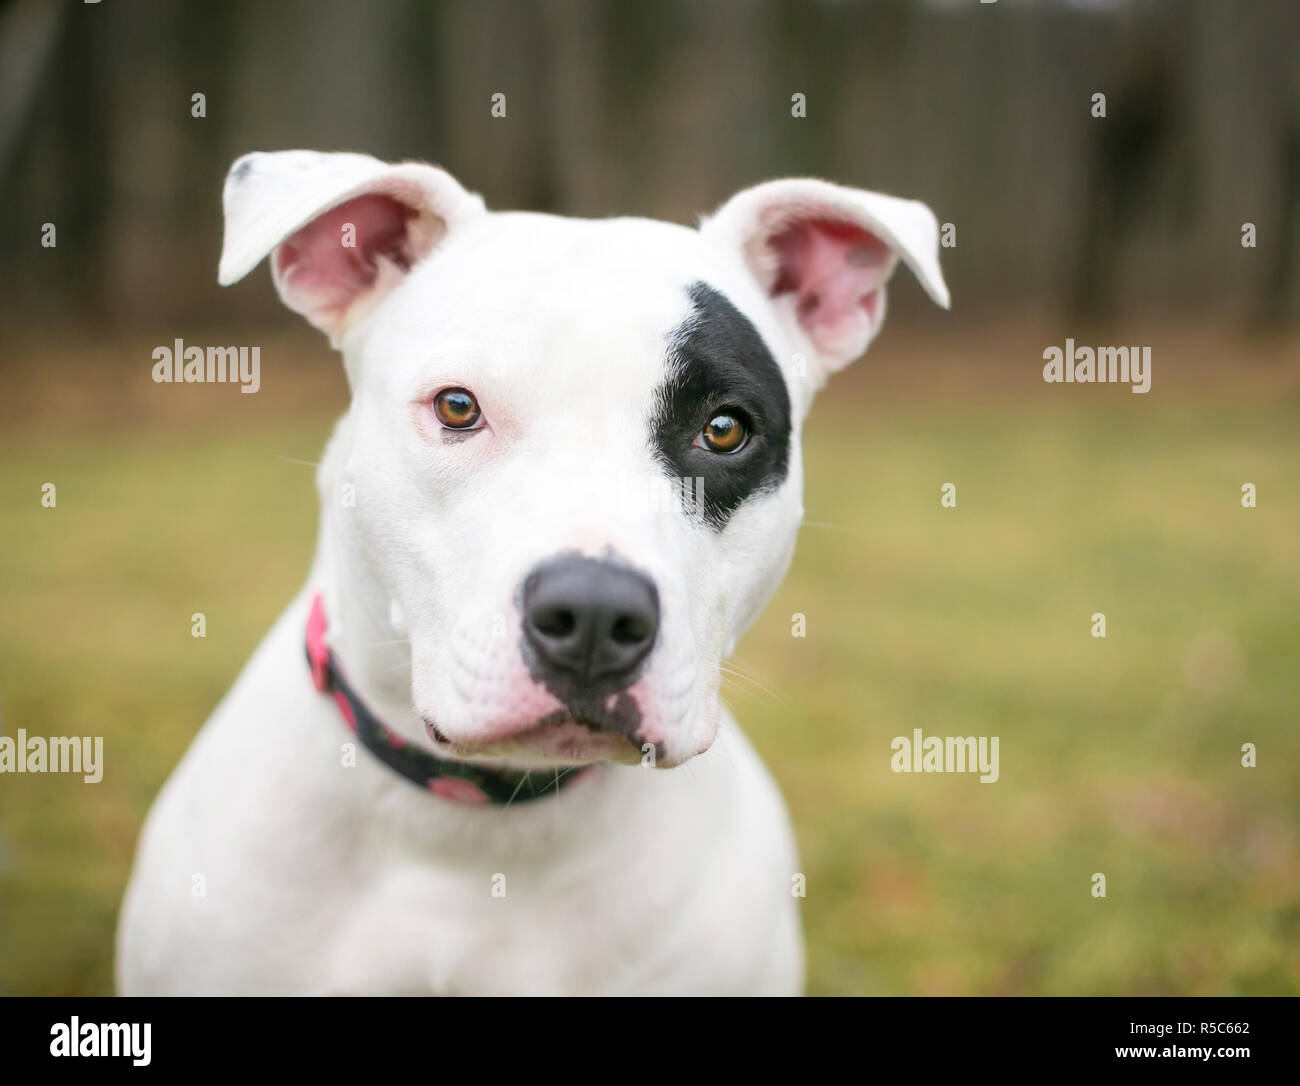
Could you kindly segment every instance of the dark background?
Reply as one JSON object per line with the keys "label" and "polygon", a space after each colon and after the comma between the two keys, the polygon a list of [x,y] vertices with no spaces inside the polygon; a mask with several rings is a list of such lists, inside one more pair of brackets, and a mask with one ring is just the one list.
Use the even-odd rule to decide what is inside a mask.
{"label": "dark background", "polygon": [[[8,318],[82,322],[89,328],[272,315],[275,303],[266,292],[213,300],[221,180],[232,159],[251,149],[348,149],[441,163],[493,205],[593,216],[633,213],[690,222],[738,188],[775,175],[812,174],[921,199],[958,228],[956,249],[943,254],[961,318],[978,319],[981,310],[1049,306],[1078,311],[1220,310],[1251,320],[1295,316],[1300,295],[1300,6],[1287,0],[998,0],[872,0],[667,0],[651,3],[382,0],[378,3],[120,0],[92,3],[10,0],[0,14],[0,192]],[[1259,252],[1241,260],[1240,227],[1257,225]],[[58,251],[40,248],[38,223],[58,224]],[[490,97],[505,92],[508,117],[489,122]],[[1090,117],[1090,94],[1107,94],[1107,119]],[[791,94],[807,95],[807,118],[791,117]],[[191,117],[193,93],[206,94],[207,117]]]}

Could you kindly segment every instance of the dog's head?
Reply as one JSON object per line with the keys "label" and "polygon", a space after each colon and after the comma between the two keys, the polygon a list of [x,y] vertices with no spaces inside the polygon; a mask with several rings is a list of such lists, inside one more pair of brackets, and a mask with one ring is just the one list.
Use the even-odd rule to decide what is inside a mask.
{"label": "dog's head", "polygon": [[643,219],[577,220],[530,213],[494,213],[441,169],[422,164],[388,165],[365,155],[292,152],[247,155],[234,164],[225,187],[226,236],[219,281],[233,284],[267,255],[283,302],[323,330],[343,353],[353,399],[321,472],[327,560],[358,599],[334,601],[335,613],[357,608],[374,619],[363,654],[385,630],[409,659],[409,700],[441,754],[566,763],[605,759],[674,765],[708,748],[717,732],[721,664],[786,572],[802,516],[800,430],[812,393],[834,372],[862,354],[885,318],[885,285],[901,256],[936,303],[947,306],[934,217],[925,205],[814,180],[775,180],[736,194],[697,230]]}

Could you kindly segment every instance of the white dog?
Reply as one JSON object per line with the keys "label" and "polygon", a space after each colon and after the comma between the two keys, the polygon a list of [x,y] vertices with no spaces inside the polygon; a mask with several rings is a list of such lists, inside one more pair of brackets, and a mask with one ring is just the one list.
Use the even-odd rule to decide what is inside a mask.
{"label": "white dog", "polygon": [[146,823],[121,915],[116,976],[122,993],[363,993],[798,994],[804,970],[793,837],[780,792],[719,701],[720,666],[785,574],[802,517],[801,424],[816,388],[866,349],[885,317],[885,284],[901,256],[936,303],[947,306],[934,217],[925,205],[814,180],[777,180],[740,192],[697,229],[638,219],[587,220],[491,211],[438,167],[293,150],[241,157],[227,177],[221,284],[237,282],[267,256],[282,300],[327,334],[342,354],[353,396],[319,467],[320,543],[306,586],[272,629],[163,789]]}

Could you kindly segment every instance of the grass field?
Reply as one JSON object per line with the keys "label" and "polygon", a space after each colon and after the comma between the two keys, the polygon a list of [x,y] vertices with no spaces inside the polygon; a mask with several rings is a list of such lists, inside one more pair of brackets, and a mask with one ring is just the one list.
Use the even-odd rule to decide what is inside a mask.
{"label": "grass field", "polygon": [[[728,699],[783,786],[797,826],[808,887],[805,915],[812,993],[1001,994],[1300,994],[1300,344],[1239,342],[1190,333],[1155,340],[1153,392],[1043,385],[1038,357],[1054,335],[996,329],[980,336],[911,338],[892,333],[815,408],[806,441],[808,522],[790,578],[739,648],[736,665],[762,685],[739,679]],[[147,346],[90,347],[43,361],[10,360],[0,450],[0,699],[3,734],[104,735],[107,771],[97,786],[53,775],[0,777],[0,992],[94,995],[111,991],[112,928],[140,822],[163,779],[307,570],[317,517],[311,467],[344,396],[336,362],[297,337],[263,352],[263,393],[149,385]],[[891,773],[890,740],[917,728],[932,736],[1000,736],[1001,779]],[[190,638],[190,615],[207,614],[207,639]],[[1258,487],[1258,509],[1240,507],[1241,483]],[[957,484],[957,509],[940,508],[940,486]],[[1107,638],[1090,637],[1091,614],[1106,613]],[[40,506],[44,482],[57,484],[57,508]],[[1245,742],[1257,744],[1258,767],[1240,765]],[[1093,872],[1107,875],[1107,897],[1091,896]],[[806,638],[791,637],[793,613],[806,615]]]}

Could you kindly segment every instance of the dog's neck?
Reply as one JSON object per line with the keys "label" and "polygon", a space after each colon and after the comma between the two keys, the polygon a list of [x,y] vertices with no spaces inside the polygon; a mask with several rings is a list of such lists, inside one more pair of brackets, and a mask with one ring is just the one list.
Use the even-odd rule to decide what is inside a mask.
{"label": "dog's neck", "polygon": [[[348,563],[345,547],[334,546],[327,532],[323,531],[308,583],[308,594],[321,593],[330,622],[326,639],[337,666],[344,672],[349,683],[386,727],[406,741],[428,749],[430,743],[425,726],[411,704],[411,654],[408,636],[395,622],[388,594],[368,577],[363,563]],[[327,528],[328,515],[322,518],[322,529]]]}

